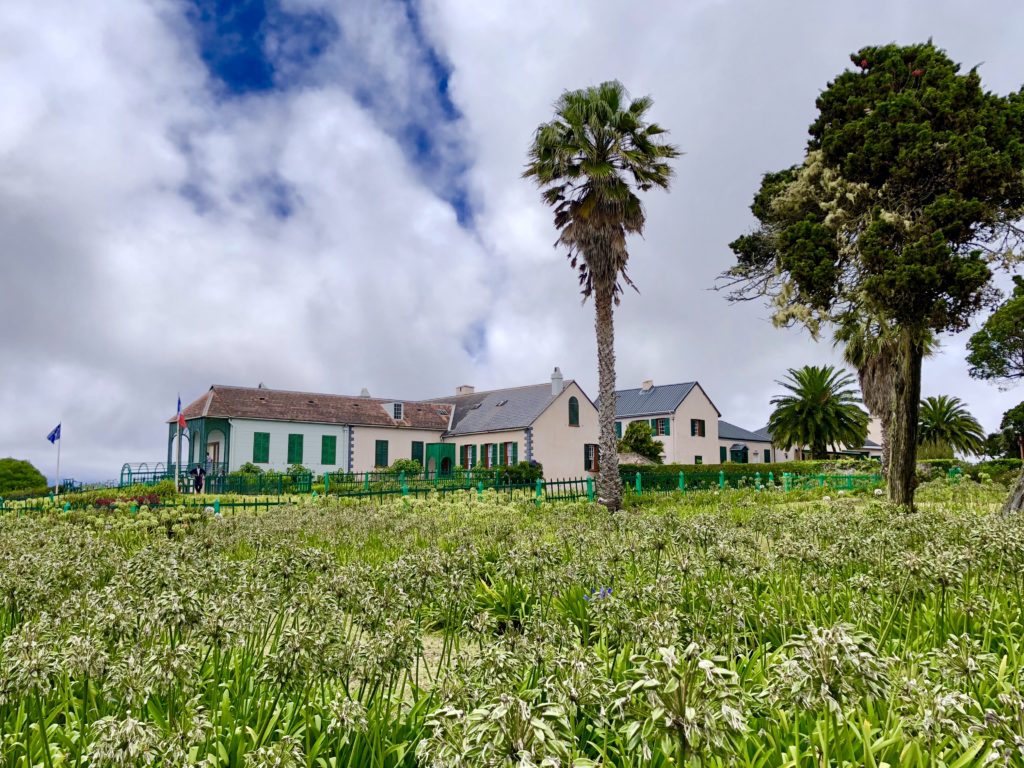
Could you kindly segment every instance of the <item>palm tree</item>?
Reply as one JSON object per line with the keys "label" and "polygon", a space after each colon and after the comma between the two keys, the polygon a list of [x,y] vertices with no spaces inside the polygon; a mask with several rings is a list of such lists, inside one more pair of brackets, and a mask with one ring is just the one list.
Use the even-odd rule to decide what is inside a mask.
{"label": "palm tree", "polygon": [[829,446],[862,446],[867,436],[869,415],[859,407],[861,401],[854,388],[855,382],[852,375],[829,366],[806,366],[800,369],[788,369],[788,380],[776,382],[792,394],[774,397],[771,402],[776,407],[769,420],[768,428],[774,443],[785,450],[809,446],[814,459],[826,459]]}
{"label": "palm tree", "polygon": [[533,179],[541,189],[544,201],[554,209],[554,224],[559,233],[556,245],[566,246],[571,266],[577,269],[583,298],[594,296],[598,359],[600,450],[598,490],[606,505],[614,511],[622,504],[614,425],[616,404],[613,306],[619,302],[622,289],[620,280],[633,287],[626,270],[629,255],[626,246],[626,235],[642,234],[646,216],[637,193],[656,186],[667,190],[672,173],[668,160],[679,155],[678,149],[659,138],[667,131],[645,118],[653,102],[648,96],[630,100],[625,88],[615,80],[593,87],[563,93],[556,103],[554,120],[539,125],[529,152],[529,162],[522,176]]}
{"label": "palm tree", "polygon": [[920,404],[918,438],[918,446],[936,449],[948,446],[949,450],[979,456],[984,446],[985,436],[979,423],[967,410],[965,404],[957,397],[942,395],[923,399]]}

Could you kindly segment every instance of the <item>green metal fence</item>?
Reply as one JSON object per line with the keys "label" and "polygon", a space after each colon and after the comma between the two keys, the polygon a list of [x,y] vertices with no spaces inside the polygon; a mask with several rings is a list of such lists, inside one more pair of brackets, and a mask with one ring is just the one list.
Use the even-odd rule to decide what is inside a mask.
{"label": "green metal fence", "polygon": [[882,484],[882,476],[878,474],[863,475],[839,474],[797,475],[785,472],[781,477],[776,477],[773,472],[734,473],[721,470],[717,472],[694,470],[675,473],[655,472],[648,473],[636,472],[624,472],[619,474],[624,486],[636,494],[651,493],[679,492],[750,488],[758,490],[766,488],[779,488],[785,492],[815,488],[854,490],[875,488]]}

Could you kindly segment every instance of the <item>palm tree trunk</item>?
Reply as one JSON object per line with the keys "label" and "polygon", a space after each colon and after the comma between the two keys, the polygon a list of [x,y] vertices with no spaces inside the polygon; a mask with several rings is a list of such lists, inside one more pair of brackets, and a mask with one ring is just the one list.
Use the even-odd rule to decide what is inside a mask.
{"label": "palm tree trunk", "polygon": [[619,473],[617,446],[614,430],[615,415],[617,403],[615,391],[616,383],[613,314],[613,298],[614,284],[595,286],[595,326],[597,345],[599,388],[599,425],[600,429],[599,446],[599,475],[597,479],[598,492],[608,510],[615,511],[621,507],[622,488]]}
{"label": "palm tree trunk", "polygon": [[900,334],[900,346],[896,361],[892,418],[889,427],[889,473],[888,478],[889,500],[895,504],[912,508],[916,483],[916,462],[923,348],[911,330],[903,330]]}

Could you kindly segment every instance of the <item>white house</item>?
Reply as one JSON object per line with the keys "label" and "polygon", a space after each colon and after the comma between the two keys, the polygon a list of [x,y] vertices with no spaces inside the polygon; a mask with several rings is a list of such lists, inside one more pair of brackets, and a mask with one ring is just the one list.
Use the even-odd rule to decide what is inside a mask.
{"label": "white house", "polygon": [[[283,470],[298,463],[319,474],[341,470],[361,472],[391,465],[397,459],[416,459],[430,472],[446,473],[455,467],[502,467],[524,461],[540,461],[548,478],[579,477],[599,469],[597,410],[591,400],[574,380],[565,381],[557,367],[548,383],[481,392],[468,385],[457,388],[455,396],[426,401],[373,398],[368,393],[352,396],[216,385],[184,409],[189,445],[181,457],[184,464],[204,462],[207,456],[215,471],[231,472],[250,462],[265,469]],[[175,419],[169,419],[168,466],[174,461],[176,428]]]}
{"label": "white house", "polygon": [[617,390],[616,395],[616,436],[621,438],[632,421],[642,421],[649,424],[655,439],[663,443],[665,464],[689,464],[716,463],[719,459],[718,419],[722,415],[697,381],[655,386],[652,380],[647,380],[637,389]]}

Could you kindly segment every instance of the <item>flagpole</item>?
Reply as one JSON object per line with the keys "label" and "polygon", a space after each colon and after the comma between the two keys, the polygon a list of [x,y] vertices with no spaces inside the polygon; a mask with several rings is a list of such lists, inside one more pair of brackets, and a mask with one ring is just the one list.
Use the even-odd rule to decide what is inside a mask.
{"label": "flagpole", "polygon": [[177,430],[177,453],[175,467],[175,493],[179,493],[180,483],[179,478],[180,474],[181,452],[181,431],[180,418],[177,422],[176,432]]}
{"label": "flagpole", "polygon": [[59,436],[56,442],[57,442],[57,473],[55,487],[55,499],[59,500],[60,488],[60,462],[61,440]]}

